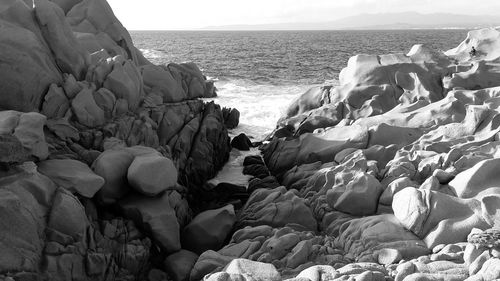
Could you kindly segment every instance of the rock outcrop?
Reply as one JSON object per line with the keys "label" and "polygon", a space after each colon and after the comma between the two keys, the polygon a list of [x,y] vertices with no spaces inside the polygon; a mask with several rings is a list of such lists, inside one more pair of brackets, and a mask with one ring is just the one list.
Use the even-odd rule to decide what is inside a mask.
{"label": "rock outcrop", "polygon": [[[499,55],[496,49],[500,33],[496,28],[470,32],[467,39],[456,48],[444,53],[436,52],[422,45],[415,45],[408,54],[380,55],[359,55],[351,58],[340,76],[340,86],[323,86],[309,90],[291,104],[268,143],[261,147],[265,164],[249,157],[244,169],[256,178],[249,185],[253,191],[239,216],[235,232],[229,244],[217,252],[209,251],[201,254],[191,273],[191,279],[195,280],[210,272],[209,279],[246,280],[258,270],[243,276],[228,274],[226,267],[234,257],[272,264],[283,279],[299,280],[494,280],[500,277],[498,270],[498,236],[500,199],[498,171],[499,96],[497,59]],[[266,186],[266,177],[272,177],[275,184]],[[472,46],[478,47],[476,54],[468,54]]]}
{"label": "rock outcrop", "polygon": [[[197,202],[203,185],[219,171],[227,160],[231,149],[226,126],[238,125],[239,112],[235,110],[224,111],[214,103],[206,103],[199,98],[216,96],[215,88],[194,63],[171,64],[162,66],[152,65],[134,46],[130,35],[114,15],[106,0],[10,0],[0,3],[0,76],[0,174],[2,242],[0,248],[0,279],[75,280],[144,280],[167,277],[167,272],[179,280],[186,280],[197,257],[196,253],[185,257],[191,265],[180,271],[172,260],[160,261],[181,251],[181,232],[194,216],[188,202]],[[226,222],[209,244],[208,248],[220,248],[231,231],[235,218],[234,209],[228,216],[224,211],[222,217]]]}

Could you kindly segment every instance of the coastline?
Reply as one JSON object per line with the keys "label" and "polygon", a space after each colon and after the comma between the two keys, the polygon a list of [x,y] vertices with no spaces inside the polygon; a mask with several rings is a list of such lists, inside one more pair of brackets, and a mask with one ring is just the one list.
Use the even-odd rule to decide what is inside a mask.
{"label": "coastline", "polygon": [[195,63],[153,64],[140,52],[105,0],[59,1],[38,0],[33,8],[21,0],[12,0],[0,12],[0,41],[5,47],[0,53],[2,79],[0,86],[0,215],[1,235],[0,279],[7,280],[311,280],[494,280],[500,277],[500,215],[499,141],[500,123],[500,31],[492,28],[471,31],[460,45],[443,53],[417,44],[407,54],[357,55],[350,58],[346,67],[339,74],[339,85],[320,85],[308,90],[289,105],[264,143],[238,134],[239,109],[219,107],[213,81],[209,81]]}

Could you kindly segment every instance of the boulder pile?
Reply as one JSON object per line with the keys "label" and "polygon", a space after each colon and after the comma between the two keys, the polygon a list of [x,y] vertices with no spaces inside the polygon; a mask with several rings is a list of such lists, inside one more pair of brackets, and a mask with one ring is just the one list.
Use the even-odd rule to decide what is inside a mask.
{"label": "boulder pile", "polygon": [[[455,49],[442,53],[417,44],[407,54],[361,55],[352,57],[340,75],[340,85],[316,87],[306,92],[293,102],[278,123],[278,127],[261,149],[264,162],[257,157],[247,158],[245,168],[254,178],[249,182],[250,197],[239,214],[231,241],[222,250],[202,253],[191,273],[191,281],[205,276],[205,280],[445,280],[499,280],[500,186],[499,171],[500,93],[497,63],[499,58],[500,31],[494,28],[469,32],[467,39]],[[472,58],[469,52],[474,45],[479,51]]]}
{"label": "boulder pile", "polygon": [[[223,109],[214,103],[206,103],[199,98],[216,96],[215,88],[194,63],[153,65],[134,46],[129,33],[120,23],[105,0],[11,0],[0,3],[0,76],[0,199],[2,234],[0,265],[0,280],[160,280],[176,273],[172,264],[179,256],[192,263],[190,267],[183,265],[189,275],[198,255],[181,249],[192,249],[198,253],[221,248],[235,221],[235,213],[231,204],[220,210],[197,214],[189,204],[195,202],[204,183],[218,172],[227,160],[231,149],[227,128],[238,125],[239,113],[236,109]],[[198,238],[209,234],[211,240],[199,242]],[[187,242],[180,241],[182,233],[187,233]]]}
{"label": "boulder pile", "polygon": [[[500,31],[496,29],[472,30],[461,45],[442,54],[417,44],[407,54],[359,55],[352,57],[340,75],[340,85],[312,88],[293,102],[266,143],[259,147],[263,154],[244,158],[242,172],[251,179],[246,187],[229,183],[208,184],[228,159],[231,146],[227,130],[238,125],[239,112],[199,98],[215,96],[215,88],[194,63],[155,65],[144,58],[105,0],[10,0],[0,2],[0,269],[0,280],[229,280],[282,280],[299,281],[341,280],[370,281],[454,280],[500,280],[500,67]],[[258,144],[241,135],[232,142],[234,148],[247,150]],[[473,46],[477,50],[473,57],[468,52]]]}

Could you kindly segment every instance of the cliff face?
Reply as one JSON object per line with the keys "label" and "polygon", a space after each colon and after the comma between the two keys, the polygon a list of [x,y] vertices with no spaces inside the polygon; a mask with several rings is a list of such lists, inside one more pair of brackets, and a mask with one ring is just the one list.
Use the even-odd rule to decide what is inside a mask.
{"label": "cliff face", "polygon": [[[197,98],[215,96],[215,89],[194,63],[172,64],[164,66],[153,65],[135,48],[128,32],[116,18],[106,0],[8,0],[0,2],[0,110],[0,159],[3,169],[0,174],[2,240],[1,244],[0,275],[17,278],[61,280],[129,280],[146,278],[153,255],[163,255],[180,250],[180,231],[190,221],[192,213],[187,201],[188,195],[196,197],[196,191],[222,167],[229,157],[229,139],[222,110],[215,103],[205,103]],[[150,252],[152,243],[159,246],[155,254]]]}

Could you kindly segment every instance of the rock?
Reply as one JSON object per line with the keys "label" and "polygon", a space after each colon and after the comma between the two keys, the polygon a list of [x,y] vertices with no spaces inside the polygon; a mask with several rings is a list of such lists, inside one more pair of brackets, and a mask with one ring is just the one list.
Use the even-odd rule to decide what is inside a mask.
{"label": "rock", "polygon": [[463,198],[472,198],[485,193],[498,193],[500,190],[500,176],[496,172],[500,164],[500,159],[488,159],[490,160],[485,160],[478,163],[471,168],[460,173],[448,184],[458,197]]}
{"label": "rock", "polygon": [[122,199],[118,203],[125,217],[130,218],[135,223],[151,235],[154,240],[160,246],[168,253],[173,253],[178,251],[181,249],[180,238],[180,230],[175,211],[170,205],[169,196],[165,192],[162,196],[149,198],[132,196]]}
{"label": "rock", "polygon": [[178,173],[176,168],[171,160],[164,157],[153,155],[148,155],[144,156],[136,156],[128,168],[127,177],[130,186],[140,193],[150,196],[154,196],[166,190],[167,189],[176,185]]}
{"label": "rock", "polygon": [[79,79],[83,79],[90,59],[87,51],[83,49],[76,39],[67,21],[66,20],[64,11],[57,5],[47,0],[37,0],[35,3],[35,14],[41,28],[42,32],[54,55],[57,64],[63,72],[72,74]]}
{"label": "rock", "polygon": [[302,241],[295,245],[295,247],[291,250],[291,254],[286,260],[286,266],[289,268],[296,268],[301,265],[306,263],[308,260],[309,255],[311,254],[312,248],[312,242],[308,240],[304,240],[306,241]]}
{"label": "rock", "polygon": [[274,189],[280,186],[280,184],[279,184],[274,176],[268,176],[262,179],[258,178],[253,178],[253,179],[249,181],[248,185],[248,189],[247,189],[249,194],[253,193],[255,190],[263,188],[264,189]]}
{"label": "rock", "polygon": [[217,271],[224,270],[222,269],[234,259],[234,257],[227,257],[216,252],[211,250],[209,250],[201,254],[191,272],[190,276],[190,280],[201,280],[206,275],[212,272]]}
{"label": "rock", "polygon": [[[51,84],[54,83],[58,84],[62,82],[62,77],[60,73],[50,50],[33,15],[33,9],[21,1],[11,1],[4,4],[0,13],[0,19],[2,22],[0,34],[0,42],[2,42],[2,52],[0,55],[0,60],[3,62],[0,68],[0,75],[3,79],[0,83],[0,92],[4,93],[0,97],[1,110],[16,110],[26,112],[38,110],[41,106],[43,97]],[[31,77],[31,79],[25,79],[25,77]]]}
{"label": "rock", "polygon": [[357,215],[371,215],[375,214],[379,197],[383,190],[377,179],[369,175],[356,175],[352,181],[345,186],[345,191],[329,190],[327,194],[327,199],[329,204],[336,209],[348,214]]}
{"label": "rock", "polygon": [[251,280],[260,281],[278,281],[282,280],[280,274],[273,265],[259,262],[252,261],[244,259],[235,259],[225,267],[224,272],[231,274],[239,274],[245,276]]}
{"label": "rock", "polygon": [[199,214],[184,228],[182,236],[182,243],[184,247],[196,253],[200,254],[208,250],[217,250],[221,248],[236,220],[236,216],[232,205],[228,205],[219,209],[206,211]]}
{"label": "rock", "polygon": [[170,71],[166,68],[161,66],[150,65],[146,65],[141,67],[142,75],[147,92],[159,91],[162,95],[162,99],[163,103],[178,102],[186,99],[186,94],[181,85],[175,80]]}
{"label": "rock", "polygon": [[265,164],[262,158],[258,155],[252,155],[245,157],[245,158],[243,162],[243,166],[253,165],[254,164],[265,165]]}
{"label": "rock", "polygon": [[64,159],[59,160],[49,160],[43,161],[38,164],[38,171],[48,177],[57,184],[67,189],[73,193],[77,193],[88,198],[92,198],[97,191],[104,185],[104,179],[96,174],[85,164],[76,160]]}
{"label": "rock", "polygon": [[240,113],[236,108],[223,108],[222,110],[224,118],[224,122],[225,126],[229,129],[233,129],[237,127],[239,123]]}
{"label": "rock", "polygon": [[115,105],[117,102],[117,100],[114,94],[110,91],[105,88],[99,88],[93,95],[95,101],[98,106],[104,111],[104,115],[106,119],[111,119],[115,116],[116,112],[114,110]]}
{"label": "rock", "polygon": [[[185,162],[178,165],[181,172],[181,179],[190,179],[184,184],[188,186],[202,186],[206,180],[213,178],[226,162],[229,158],[229,154],[231,149],[228,136],[227,131],[223,124],[222,113],[219,106],[212,102],[204,105],[203,118],[197,133],[192,136],[191,142],[186,143],[182,143],[181,138],[183,137],[181,132],[178,138],[180,142],[172,147],[174,158],[176,161],[176,156],[178,150],[188,150],[184,147],[191,147],[188,157],[186,156]],[[177,161],[184,162],[180,156]]]}
{"label": "rock", "polygon": [[246,135],[242,133],[232,139],[231,144],[231,146],[239,150],[246,151],[250,150],[250,147],[252,147],[252,144],[250,140]]}
{"label": "rock", "polygon": [[483,231],[478,230],[480,229],[473,229],[469,235],[467,239],[468,242],[477,246],[491,248],[500,248],[500,230],[494,228]]}
{"label": "rock", "polygon": [[461,199],[444,194],[440,192],[425,190],[418,190],[412,187],[408,187],[397,193],[394,197],[392,206],[396,217],[407,229],[411,231],[424,240],[430,249],[439,244],[447,244],[465,241],[468,235],[473,228],[486,228],[489,226],[482,214],[479,202],[474,199]]}
{"label": "rock", "polygon": [[497,47],[499,43],[500,32],[496,29],[492,28],[486,28],[484,29],[479,29],[467,32],[467,38],[456,47],[445,52],[446,55],[455,58],[460,61],[465,61],[470,59],[469,53],[473,45],[477,51],[476,59],[493,60],[500,56]]}
{"label": "rock", "polygon": [[476,274],[481,277],[482,277],[482,280],[495,280],[499,278],[500,278],[500,259],[496,258],[493,258],[486,261],[481,268],[481,270]]}
{"label": "rock", "polygon": [[0,163],[10,164],[22,162],[27,161],[31,155],[26,148],[24,148],[21,142],[17,138],[12,135],[6,135],[0,134]]}
{"label": "rock", "polygon": [[297,165],[319,161],[323,163],[330,162],[334,160],[336,154],[346,148],[366,148],[368,140],[368,132],[365,127],[350,126],[348,127],[333,127],[321,133],[313,134],[304,134],[297,138],[289,140],[277,139],[274,140],[263,148],[263,152],[264,158],[269,169],[274,173],[278,173],[283,172]]}
{"label": "rock", "polygon": [[[0,262],[2,268],[9,271],[12,279],[33,278],[50,273],[53,279],[58,280],[87,279],[97,277],[106,279],[129,278],[134,279],[140,276],[139,266],[148,266],[150,241],[146,239],[130,224],[125,224],[118,219],[112,224],[108,221],[101,221],[102,229],[107,229],[104,234],[97,230],[88,219],[85,209],[77,198],[63,188],[59,188],[47,177],[38,173],[35,164],[27,162],[14,168],[14,173],[0,179],[0,186],[1,200],[0,204],[2,225],[10,224],[3,232],[4,242],[1,247],[2,255]],[[39,266],[42,261],[46,262],[44,266]],[[128,273],[119,273],[123,270]]]}
{"label": "rock", "polygon": [[324,86],[320,87],[315,87],[310,89],[301,95],[290,104],[286,110],[285,116],[280,119],[287,119],[297,115],[299,115],[317,108],[324,104],[329,97],[331,86]]}
{"label": "rock", "polygon": [[18,138],[25,148],[29,150],[31,154],[41,160],[43,160],[47,158],[49,154],[48,149],[48,145],[45,139],[43,128],[46,122],[46,117],[38,113],[34,112],[24,113],[20,115],[18,121],[17,125],[14,130],[13,135]]}
{"label": "rock", "polygon": [[380,197],[379,202],[380,204],[387,205],[391,205],[395,194],[400,191],[407,187],[418,187],[418,184],[412,181],[410,178],[406,177],[403,177],[396,179],[389,184]]}
{"label": "rock", "polygon": [[179,84],[183,85],[184,90],[187,94],[188,99],[192,99],[202,97],[212,98],[216,96],[213,85],[210,87],[211,83],[206,81],[206,79],[200,70],[197,65],[191,62],[177,64],[171,62],[168,66],[169,71],[170,71]]}
{"label": "rock", "polygon": [[132,111],[136,109],[139,105],[140,98],[143,94],[143,90],[142,85],[143,85],[142,78],[139,72],[133,64],[129,61],[120,62],[120,59],[115,59],[115,62],[113,66],[113,70],[107,75],[104,81],[103,86],[110,91],[115,94],[117,98],[126,100],[128,103],[128,109]]}
{"label": "rock", "polygon": [[272,190],[259,189],[253,192],[244,207],[238,219],[237,227],[247,226],[268,225],[275,227],[285,226],[287,224],[296,224],[301,225],[307,229],[312,230],[316,230],[317,224],[310,209],[305,204],[304,199],[298,197],[291,191],[286,191],[286,187],[279,187]]}
{"label": "rock", "polygon": [[[420,238],[405,229],[394,215],[390,214],[371,216],[357,219],[351,219],[346,222],[341,220],[332,220],[327,227],[326,232],[330,235],[338,236],[335,242],[347,253],[352,253],[353,257],[357,260],[365,258],[367,262],[378,262],[378,252],[386,249],[390,249],[389,254],[395,254],[394,250],[398,252],[404,260],[418,257],[424,255],[431,254],[430,250]],[[339,234],[335,232],[335,225],[341,223],[341,229]]]}
{"label": "rock", "polygon": [[78,93],[71,103],[71,107],[77,118],[79,123],[88,127],[93,128],[99,126],[104,125],[105,121],[105,115],[103,110],[97,105],[95,100],[91,89],[84,89]]}
{"label": "rock", "polygon": [[262,164],[253,164],[249,165],[246,165],[243,169],[242,173],[245,175],[250,175],[257,178],[262,179],[266,178],[266,177],[270,176],[270,173],[266,166]]}
{"label": "rock", "polygon": [[312,281],[331,280],[336,279],[339,274],[332,266],[324,265],[315,265],[317,266],[310,267],[300,272],[296,277],[297,278],[307,278]]}
{"label": "rock", "polygon": [[49,119],[57,119],[61,118],[65,116],[70,105],[68,99],[67,99],[63,89],[55,84],[51,84],[47,94],[45,96],[43,105],[42,109],[42,113]]}
{"label": "rock", "polygon": [[402,256],[400,252],[398,250],[385,248],[377,252],[377,259],[379,264],[389,265],[390,264],[394,264],[402,260]]}
{"label": "rock", "polygon": [[99,199],[105,203],[113,203],[124,196],[129,192],[130,188],[128,185],[127,177],[128,169],[134,159],[134,156],[126,150],[116,150],[112,149],[104,152],[96,159],[92,165],[93,172],[105,179],[105,184],[97,194]]}
{"label": "rock", "polygon": [[199,256],[194,253],[186,250],[181,250],[167,257],[164,262],[165,269],[173,279],[175,281],[188,281],[190,276],[191,271],[196,262]]}
{"label": "rock", "polygon": [[97,40],[100,45],[100,49],[104,49],[111,54],[123,55],[132,60],[138,62],[137,52],[132,42],[130,35],[113,13],[112,9],[106,1],[69,1],[58,0],[54,2],[62,7],[66,14],[66,19],[74,32],[89,33],[95,35]]}

